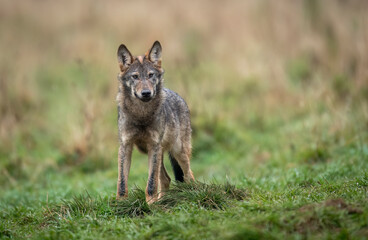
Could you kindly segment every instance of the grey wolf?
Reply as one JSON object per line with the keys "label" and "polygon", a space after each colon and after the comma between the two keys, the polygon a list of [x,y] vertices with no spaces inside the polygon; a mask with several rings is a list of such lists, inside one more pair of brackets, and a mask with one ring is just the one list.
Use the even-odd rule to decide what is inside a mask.
{"label": "grey wolf", "polygon": [[118,155],[118,170],[117,199],[128,197],[128,177],[130,169],[133,146],[137,147],[142,152],[148,154],[149,164],[149,175],[145,193],[147,202],[152,203],[158,200],[169,187],[171,180],[165,168],[163,160],[164,152],[168,151],[170,161],[177,181],[184,182],[195,180],[190,167],[191,147],[191,130],[190,113],[186,102],[176,93],[163,87],[163,79],[164,71],[161,65],[161,58],[162,48],[157,40],[146,54],[134,57],[123,43],[119,46],[117,54],[120,71],[118,77],[119,87],[117,96],[119,141],[120,145]]}

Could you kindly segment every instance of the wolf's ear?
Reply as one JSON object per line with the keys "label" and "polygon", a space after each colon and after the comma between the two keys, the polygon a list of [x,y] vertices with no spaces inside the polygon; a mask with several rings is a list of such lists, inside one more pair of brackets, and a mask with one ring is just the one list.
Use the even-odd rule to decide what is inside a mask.
{"label": "wolf's ear", "polygon": [[159,41],[155,41],[153,45],[149,51],[148,55],[148,59],[156,65],[157,67],[161,67],[161,55],[162,49],[161,45]]}
{"label": "wolf's ear", "polygon": [[127,48],[124,44],[121,44],[118,49],[117,54],[119,65],[122,72],[124,72],[129,66],[133,61],[133,57]]}

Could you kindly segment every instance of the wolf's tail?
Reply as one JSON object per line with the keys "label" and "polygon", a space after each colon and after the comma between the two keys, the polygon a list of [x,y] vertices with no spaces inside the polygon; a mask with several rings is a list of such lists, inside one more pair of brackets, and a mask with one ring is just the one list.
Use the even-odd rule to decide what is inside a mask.
{"label": "wolf's tail", "polygon": [[175,176],[175,180],[180,182],[184,182],[184,175],[183,171],[178,162],[172,155],[169,151],[169,157],[173,170]]}

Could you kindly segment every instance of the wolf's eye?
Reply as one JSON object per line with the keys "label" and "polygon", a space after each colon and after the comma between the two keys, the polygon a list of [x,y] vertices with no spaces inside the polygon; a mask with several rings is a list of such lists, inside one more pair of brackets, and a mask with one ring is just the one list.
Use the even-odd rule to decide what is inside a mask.
{"label": "wolf's eye", "polygon": [[150,78],[151,78],[155,75],[153,73],[149,73],[148,76]]}
{"label": "wolf's eye", "polygon": [[137,80],[139,78],[138,74],[133,74],[132,77],[133,79]]}

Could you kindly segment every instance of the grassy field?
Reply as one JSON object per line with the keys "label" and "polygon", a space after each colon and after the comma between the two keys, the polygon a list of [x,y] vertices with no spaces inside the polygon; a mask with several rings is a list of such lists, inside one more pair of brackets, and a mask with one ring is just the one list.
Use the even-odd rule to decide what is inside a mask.
{"label": "grassy field", "polygon": [[[0,0],[0,238],[29,239],[361,239],[368,239],[368,30],[367,1],[286,1],[282,4],[275,1],[229,1],[225,4],[217,1],[148,2],[94,1],[53,1],[21,2]],[[198,182],[187,184],[172,184],[170,192],[157,203],[149,206],[144,202],[144,191],[148,176],[147,157],[134,150],[129,182],[130,197],[124,201],[115,201],[118,144],[116,102],[118,66],[116,56],[117,47],[123,42],[135,54],[143,53],[158,39],[163,47],[163,66],[165,70],[165,85],[185,98],[192,113],[193,137],[192,169]],[[166,167],[170,163],[165,155]]]}

